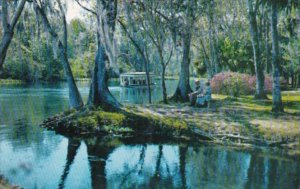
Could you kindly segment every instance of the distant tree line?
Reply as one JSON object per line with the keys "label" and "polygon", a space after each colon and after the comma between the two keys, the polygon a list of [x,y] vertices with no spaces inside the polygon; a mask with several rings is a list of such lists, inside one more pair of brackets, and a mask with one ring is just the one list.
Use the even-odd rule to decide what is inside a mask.
{"label": "distant tree line", "polygon": [[[30,82],[44,80],[50,81],[67,80],[70,88],[70,96],[74,97],[72,104],[76,107],[83,104],[74,80],[78,78],[91,78],[92,82],[88,104],[117,108],[121,106],[109,92],[107,82],[110,77],[115,76],[122,72],[131,71],[145,71],[148,77],[150,72],[161,76],[161,83],[163,90],[163,100],[166,104],[168,100],[183,101],[188,101],[188,93],[192,91],[190,84],[190,76],[204,76],[210,79],[216,74],[223,71],[229,71],[252,74],[256,76],[256,98],[266,98],[264,91],[264,79],[266,74],[272,75],[273,81],[273,111],[283,111],[281,99],[280,77],[285,78],[292,87],[296,88],[300,86],[300,60],[299,56],[300,38],[300,21],[299,0],[185,0],[165,1],[155,0],[151,1],[141,0],[73,0],[81,7],[84,12],[82,19],[76,19],[66,22],[66,16],[67,6],[65,0],[48,1],[44,0],[35,0],[29,1],[23,0],[13,1],[1,0],[1,44],[0,61],[1,77],[20,79]],[[172,98],[167,97],[165,80],[166,76],[179,76],[178,88]],[[149,86],[149,102],[151,102],[151,91]]]}

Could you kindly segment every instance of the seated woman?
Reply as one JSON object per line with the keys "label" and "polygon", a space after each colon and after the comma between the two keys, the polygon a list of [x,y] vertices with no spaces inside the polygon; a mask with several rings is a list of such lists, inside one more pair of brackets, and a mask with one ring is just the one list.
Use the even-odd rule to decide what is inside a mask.
{"label": "seated woman", "polygon": [[200,80],[195,80],[195,87],[196,85],[195,90],[196,88],[195,92],[193,92],[189,94],[189,99],[192,107],[193,106],[194,106],[196,102],[197,96],[198,95],[202,93],[203,91],[203,89],[200,84]]}
{"label": "seated woman", "polygon": [[197,98],[196,102],[196,106],[200,107],[207,106],[207,105],[210,106],[211,96],[211,92],[212,94],[210,84],[208,81],[206,84],[206,87],[204,93],[198,95]]}

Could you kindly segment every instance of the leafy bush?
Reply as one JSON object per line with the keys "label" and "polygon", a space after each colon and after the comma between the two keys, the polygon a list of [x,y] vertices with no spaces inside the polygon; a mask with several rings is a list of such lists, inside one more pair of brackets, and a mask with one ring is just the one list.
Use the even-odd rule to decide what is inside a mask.
{"label": "leafy bush", "polygon": [[[211,85],[213,93],[229,95],[232,96],[237,97],[241,95],[245,95],[254,94],[255,92],[256,84],[256,80],[255,76],[233,72],[223,72],[218,74],[217,74],[213,77],[211,81]],[[270,76],[266,75],[265,78],[265,92],[267,93],[271,93],[272,89],[272,80]]]}

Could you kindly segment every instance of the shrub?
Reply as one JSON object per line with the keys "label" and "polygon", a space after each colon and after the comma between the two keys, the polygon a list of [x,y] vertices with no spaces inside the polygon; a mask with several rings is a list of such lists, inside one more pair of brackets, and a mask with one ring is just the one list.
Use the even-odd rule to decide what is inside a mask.
{"label": "shrub", "polygon": [[[213,93],[229,95],[232,96],[237,97],[241,95],[248,95],[253,94],[255,93],[256,83],[256,77],[251,75],[238,73],[234,72],[224,72],[217,74],[213,77],[211,81],[211,85]],[[270,76],[266,75],[265,78],[265,92],[269,94],[272,90],[272,80]]]}
{"label": "shrub", "polygon": [[77,123],[78,121],[79,126],[84,127],[88,129],[95,129],[97,126],[98,125],[97,121],[97,117],[93,115],[90,115],[86,116],[78,118]]}
{"label": "shrub", "polygon": [[120,113],[116,113],[100,111],[96,114],[97,116],[97,118],[100,125],[118,126],[122,127],[124,123],[126,118],[125,115],[124,115]]}

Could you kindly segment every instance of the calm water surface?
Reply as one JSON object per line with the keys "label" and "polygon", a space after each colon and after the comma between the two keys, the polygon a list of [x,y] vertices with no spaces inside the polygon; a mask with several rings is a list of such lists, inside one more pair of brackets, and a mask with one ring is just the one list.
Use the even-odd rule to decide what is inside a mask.
{"label": "calm water surface", "polygon": [[[256,188],[281,188],[285,189],[300,188],[300,158],[287,156],[285,152],[281,150],[253,149],[245,150],[206,144],[180,144],[173,142],[165,142],[154,140],[146,142],[141,139],[113,139],[102,137],[78,140],[64,137],[38,127],[42,120],[67,108],[68,104],[68,90],[65,83],[57,85],[11,86],[0,86],[0,175],[4,175],[10,182],[18,184],[27,189],[43,189],[68,188],[72,189],[107,188]],[[136,89],[132,88],[120,88],[116,82],[112,82],[111,91],[115,97],[124,103],[147,103],[147,93],[145,88]],[[88,83],[78,83],[82,95],[86,100],[88,93]],[[153,98],[157,101],[162,99],[160,87],[156,86],[153,90]],[[168,81],[167,85],[169,94],[174,92],[177,81]]]}

